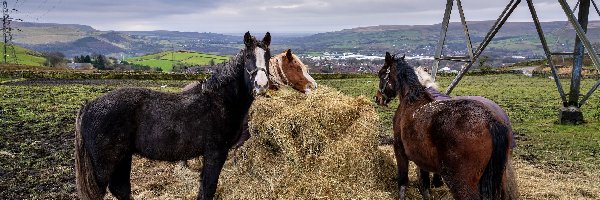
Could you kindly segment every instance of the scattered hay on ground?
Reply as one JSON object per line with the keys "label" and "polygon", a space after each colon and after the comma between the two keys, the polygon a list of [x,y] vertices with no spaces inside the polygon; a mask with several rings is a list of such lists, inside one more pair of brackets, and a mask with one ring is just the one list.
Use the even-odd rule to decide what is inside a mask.
{"label": "scattered hay on ground", "polygon": [[339,92],[326,87],[322,87],[308,96],[292,91],[285,90],[275,93],[272,98],[258,99],[252,107],[250,128],[252,133],[251,139],[239,150],[237,163],[228,163],[221,176],[218,190],[220,199],[394,199],[393,179],[394,169],[392,160],[378,149],[378,117],[370,101],[363,97],[355,98],[346,96]]}
{"label": "scattered hay on ground", "polygon": [[[222,199],[397,199],[396,173],[392,147],[388,145],[377,147],[378,119],[368,99],[347,97],[336,91],[322,86],[317,92],[306,96],[293,91],[284,90],[273,94],[272,98],[257,100],[252,110],[252,137],[237,153],[232,151],[220,177],[217,198]],[[135,199],[195,199],[198,189],[201,164],[196,158],[190,162],[190,168],[184,168],[175,163],[154,161],[135,156],[132,169],[132,190]],[[514,162],[521,199],[600,199],[600,173],[580,172],[564,173],[538,168],[516,158]],[[417,189],[416,167],[411,163],[409,174],[409,186],[406,195],[407,199],[422,199]],[[432,189],[432,199],[453,199],[445,185],[445,187]],[[105,199],[115,199],[109,194]]]}

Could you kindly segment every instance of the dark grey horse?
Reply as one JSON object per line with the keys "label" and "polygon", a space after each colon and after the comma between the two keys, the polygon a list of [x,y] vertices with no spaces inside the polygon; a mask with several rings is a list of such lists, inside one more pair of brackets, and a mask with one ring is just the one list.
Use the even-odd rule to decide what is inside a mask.
{"label": "dark grey horse", "polygon": [[216,189],[219,175],[226,160],[228,151],[239,139],[243,121],[256,95],[264,93],[268,86],[267,69],[271,55],[269,48],[271,37],[269,33],[259,42],[247,32],[244,36],[245,48],[217,71],[207,82],[182,93],[166,93],[137,88],[125,88],[108,93],[86,104],[80,111],[76,121],[75,162],[77,189],[80,199],[103,199],[107,186],[111,193],[119,199],[131,199],[130,175],[132,155],[137,154],[150,159],[168,161],[177,161],[203,156],[204,162],[201,177],[201,187],[198,193],[197,199],[213,199]]}

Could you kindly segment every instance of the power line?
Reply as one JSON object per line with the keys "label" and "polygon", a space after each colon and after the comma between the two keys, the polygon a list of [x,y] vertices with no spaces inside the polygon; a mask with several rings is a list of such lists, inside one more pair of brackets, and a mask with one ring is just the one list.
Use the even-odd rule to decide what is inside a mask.
{"label": "power line", "polygon": [[[8,6],[8,2],[5,0],[3,1],[2,2],[2,12],[3,16],[2,21],[2,30],[4,42],[3,51],[3,63],[7,65],[8,61],[9,53],[12,54],[13,63],[18,64],[18,59],[16,53],[16,51],[12,42],[13,38],[13,37],[12,33],[14,29],[10,26],[13,21],[22,21],[21,19],[17,19],[10,17],[10,13],[13,11],[18,12],[18,10],[14,9],[9,9]],[[21,30],[17,29],[15,29],[19,31]]]}

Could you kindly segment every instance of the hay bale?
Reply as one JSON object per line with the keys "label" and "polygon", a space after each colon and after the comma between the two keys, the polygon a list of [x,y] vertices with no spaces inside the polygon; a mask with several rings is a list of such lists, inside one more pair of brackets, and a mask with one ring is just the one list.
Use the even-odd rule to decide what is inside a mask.
{"label": "hay bale", "polygon": [[255,100],[250,112],[250,130],[253,136],[237,152],[227,163],[220,177],[218,192],[219,199],[380,199],[396,198],[397,189],[393,180],[395,174],[392,159],[378,149],[378,116],[370,101],[363,97],[354,98],[346,96],[336,90],[324,87],[307,96],[293,91],[285,90],[274,93],[273,97]]}

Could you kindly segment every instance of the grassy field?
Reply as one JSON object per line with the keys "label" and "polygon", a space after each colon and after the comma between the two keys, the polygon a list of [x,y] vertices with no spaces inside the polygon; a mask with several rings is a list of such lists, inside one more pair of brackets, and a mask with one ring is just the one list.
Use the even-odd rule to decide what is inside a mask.
{"label": "grassy field", "polygon": [[[42,66],[46,59],[42,57],[42,55],[41,54],[28,49],[23,48],[15,45],[14,48],[15,52],[14,52],[17,58],[16,62],[19,64],[23,65],[34,66]],[[15,62],[14,58],[12,58],[13,54],[10,50],[10,45],[8,49],[9,58],[8,56],[7,60],[10,64]],[[4,43],[0,42],[0,49],[4,47]],[[0,59],[4,59],[1,56]]]}
{"label": "grassy field", "polygon": [[177,51],[173,53],[173,51],[168,51],[159,53],[146,55],[138,57],[132,57],[125,60],[131,63],[148,66],[156,68],[157,67],[161,68],[164,71],[171,71],[174,64],[179,65],[195,66],[208,65],[212,61],[216,64],[222,63],[228,60],[229,58],[228,56],[224,56],[194,52],[181,51]]}
{"label": "grassy field", "polygon": [[[188,81],[117,81],[104,84],[42,84],[44,83],[14,85],[0,84],[0,168],[0,199],[74,199],[73,146],[74,119],[79,107],[85,102],[109,91],[122,87],[142,87],[171,92],[179,91]],[[596,175],[600,173],[600,93],[594,94],[583,108],[584,116],[588,123],[579,126],[555,125],[559,104],[559,98],[551,80],[544,78],[533,78],[516,75],[489,75],[487,76],[467,76],[455,90],[456,95],[479,95],[487,97],[495,101],[507,111],[513,123],[517,138],[518,147],[515,152],[517,160],[525,166],[538,171],[544,177],[556,176],[565,177],[575,176],[579,180],[585,179],[586,183],[572,183],[588,198],[595,199],[600,197],[587,189],[581,189],[577,184],[595,184],[600,183]],[[333,87],[348,95],[372,97],[377,87],[377,81],[374,77],[336,80],[318,80],[319,83]],[[376,107],[380,117],[382,134],[391,134],[391,118],[397,105],[397,100],[389,107]],[[526,193],[523,197],[538,199],[553,198],[545,194],[534,194]],[[583,88],[590,88],[593,80],[584,80]],[[451,80],[447,77],[442,77],[440,81],[444,85]],[[5,81],[11,78],[1,78]]]}

